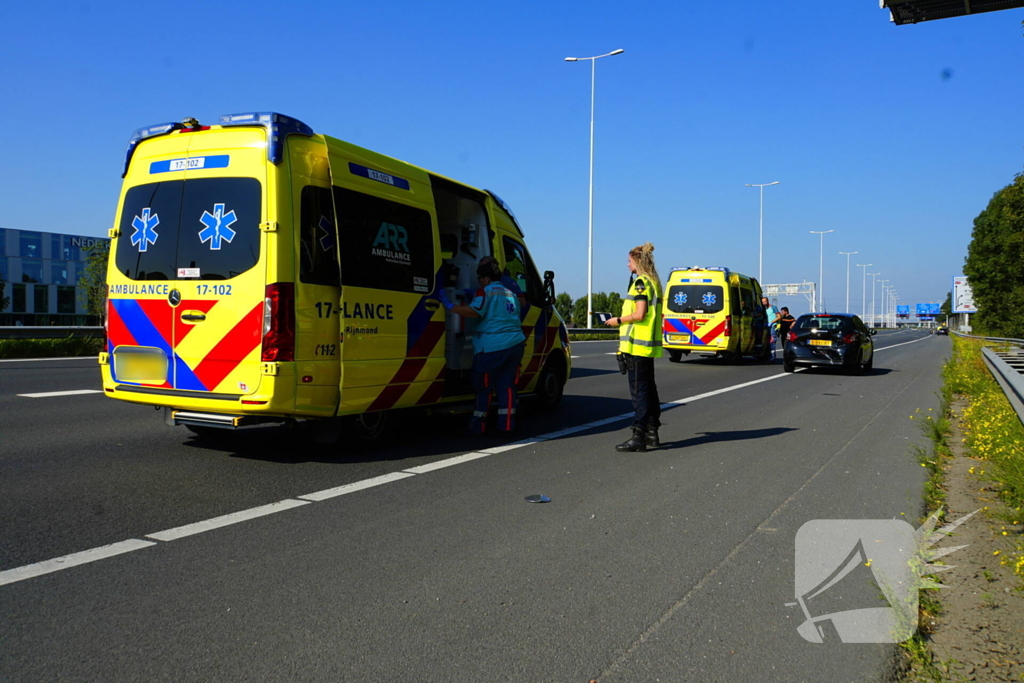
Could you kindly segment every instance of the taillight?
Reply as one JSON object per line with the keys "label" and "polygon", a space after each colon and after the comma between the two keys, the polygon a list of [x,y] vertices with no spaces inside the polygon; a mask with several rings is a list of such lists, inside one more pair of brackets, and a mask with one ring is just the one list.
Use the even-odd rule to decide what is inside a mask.
{"label": "taillight", "polygon": [[855,342],[856,338],[856,333],[849,333],[843,336],[842,341],[847,344],[851,344]]}
{"label": "taillight", "polygon": [[731,332],[732,316],[728,315],[725,317],[724,336],[728,337],[731,336]]}
{"label": "taillight", "polygon": [[795,332],[791,331],[787,333],[786,340],[794,342],[797,341],[797,336]]}
{"label": "taillight", "polygon": [[267,284],[264,305],[262,349],[261,360],[265,362],[272,361],[294,361],[295,333],[294,283],[286,283]]}

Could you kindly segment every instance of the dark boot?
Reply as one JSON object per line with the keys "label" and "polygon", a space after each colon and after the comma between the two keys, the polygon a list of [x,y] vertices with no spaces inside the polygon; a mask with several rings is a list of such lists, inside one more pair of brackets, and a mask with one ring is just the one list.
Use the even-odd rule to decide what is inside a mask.
{"label": "dark boot", "polygon": [[654,426],[648,426],[644,433],[645,444],[647,448],[655,449],[660,447],[660,442],[658,430],[658,427]]}
{"label": "dark boot", "polygon": [[646,452],[646,445],[643,428],[633,427],[630,439],[623,443],[616,446],[616,450],[620,452]]}

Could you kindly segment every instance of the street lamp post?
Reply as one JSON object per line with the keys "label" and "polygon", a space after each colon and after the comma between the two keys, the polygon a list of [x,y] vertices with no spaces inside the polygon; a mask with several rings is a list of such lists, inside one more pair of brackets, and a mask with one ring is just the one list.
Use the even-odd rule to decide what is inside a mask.
{"label": "street lamp post", "polygon": [[875,313],[875,301],[876,281],[876,277],[882,273],[869,273],[873,276],[872,295],[872,327],[875,327],[877,325],[877,321]]}
{"label": "street lamp post", "polygon": [[766,186],[778,185],[780,181],[763,184],[744,184],[748,187],[758,187],[760,192],[760,209],[759,232],[759,272],[758,279],[759,283],[763,285],[763,276],[762,272],[763,258],[763,188]]}
{"label": "street lamp post", "polygon": [[847,267],[846,290],[846,299],[845,312],[850,312],[849,299],[849,290],[850,292],[849,284],[850,262],[850,255],[860,253],[855,251],[856,252],[838,252],[842,255],[847,255]]}
{"label": "street lamp post", "polygon": [[879,311],[883,326],[886,324],[886,290],[888,279],[878,280],[880,287],[881,298],[880,307],[880,311]]}
{"label": "street lamp post", "polygon": [[593,308],[592,276],[593,268],[593,186],[594,164],[594,106],[595,96],[596,60],[603,57],[618,55],[623,53],[624,49],[618,49],[608,53],[596,56],[579,58],[575,57],[567,57],[564,61],[573,62],[590,60],[592,65],[592,87],[590,133],[590,160],[589,185],[588,269],[587,328],[592,328]]}
{"label": "street lamp post", "polygon": [[815,312],[818,312],[818,308],[823,307],[824,302],[823,289],[823,236],[834,231],[835,230],[830,230],[826,231],[808,231],[812,234],[820,234],[819,274],[819,280],[817,288],[818,294],[815,308]]}
{"label": "street lamp post", "polygon": [[862,318],[866,320],[867,319],[866,310],[866,268],[871,266],[874,264],[856,264],[856,266],[864,268],[863,272],[862,295]]}

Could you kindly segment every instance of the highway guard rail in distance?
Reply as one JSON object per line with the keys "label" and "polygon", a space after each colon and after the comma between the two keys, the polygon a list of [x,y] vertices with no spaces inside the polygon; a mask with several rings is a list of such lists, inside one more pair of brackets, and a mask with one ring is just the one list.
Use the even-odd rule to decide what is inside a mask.
{"label": "highway guard rail in distance", "polygon": [[579,334],[580,335],[588,334],[601,335],[606,335],[610,337],[617,337],[619,333],[618,328],[601,327],[603,328],[568,328],[567,333],[571,335]]}
{"label": "highway guard rail in distance", "polygon": [[996,343],[1005,346],[1004,350],[996,351],[989,346],[983,347],[983,356],[986,364],[1000,385],[1021,421],[1024,423],[1024,340],[1007,338],[981,337],[950,331],[956,336]]}
{"label": "highway guard rail in distance", "polygon": [[55,338],[64,339],[71,337],[82,338],[103,337],[105,333],[103,326],[0,326],[0,339],[51,339]]}

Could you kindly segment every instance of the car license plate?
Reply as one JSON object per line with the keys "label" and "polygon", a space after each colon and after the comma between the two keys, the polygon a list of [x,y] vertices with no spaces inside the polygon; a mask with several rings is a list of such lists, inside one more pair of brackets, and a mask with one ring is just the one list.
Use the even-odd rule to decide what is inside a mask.
{"label": "car license plate", "polygon": [[670,343],[689,343],[690,339],[690,335],[671,334],[667,336]]}
{"label": "car license plate", "polygon": [[827,340],[810,339],[810,345],[819,346],[831,346],[831,341]]}

